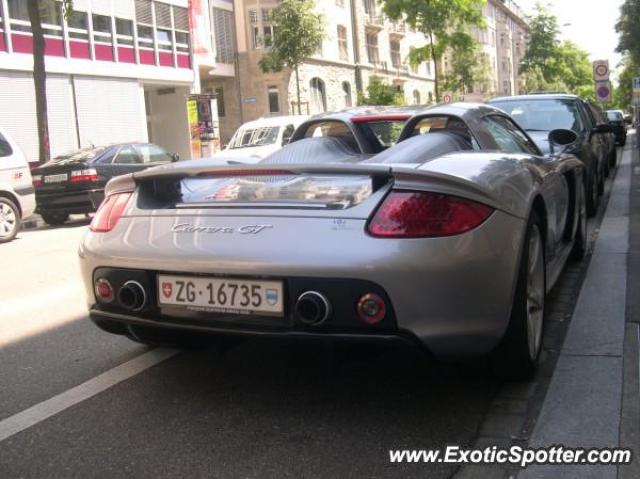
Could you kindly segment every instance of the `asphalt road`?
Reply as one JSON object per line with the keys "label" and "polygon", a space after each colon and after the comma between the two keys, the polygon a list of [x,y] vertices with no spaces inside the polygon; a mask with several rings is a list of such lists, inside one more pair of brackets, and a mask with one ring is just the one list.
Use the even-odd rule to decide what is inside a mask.
{"label": "asphalt road", "polygon": [[[76,222],[57,229],[45,228],[21,232],[17,240],[0,248],[2,271],[0,278],[0,478],[101,477],[219,477],[407,477],[450,478],[458,467],[444,464],[397,465],[389,463],[389,449],[436,449],[448,444],[471,446],[479,436],[481,426],[501,385],[490,380],[479,365],[448,366],[430,363],[420,352],[401,347],[357,348],[349,355],[325,342],[297,342],[248,339],[229,350],[165,351],[167,359],[136,374],[129,372],[107,387],[105,376],[120,374],[135,362],[159,352],[98,330],[89,320],[76,257],[77,245],[88,223]],[[3,438],[7,422],[13,422],[21,431]]]}
{"label": "asphalt road", "polygon": [[[392,347],[370,350],[361,348],[348,355],[323,342],[300,343],[247,340],[225,353],[215,349],[183,352],[0,442],[0,478],[24,477],[384,477],[394,475],[437,478],[449,477],[456,468],[443,465],[401,467],[388,463],[389,448],[437,448],[444,444],[472,444],[483,416],[498,386],[472,367],[454,368],[428,364],[419,352]],[[1,247],[3,273],[0,277],[0,422],[147,352],[148,348],[98,330],[89,322],[76,259],[77,244],[86,228],[86,223],[75,223],[62,228],[22,231],[16,241]]]}

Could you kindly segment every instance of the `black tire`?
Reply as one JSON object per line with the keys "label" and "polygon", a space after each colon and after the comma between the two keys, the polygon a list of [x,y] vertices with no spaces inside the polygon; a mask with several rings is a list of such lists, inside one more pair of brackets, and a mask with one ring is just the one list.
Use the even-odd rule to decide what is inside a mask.
{"label": "black tire", "polygon": [[576,261],[582,260],[586,255],[588,243],[587,224],[587,216],[586,207],[584,199],[584,188],[583,186],[582,199],[580,202],[580,209],[577,229],[571,254],[571,258]]}
{"label": "black tire", "polygon": [[0,243],[4,243],[12,241],[16,237],[21,225],[21,217],[20,210],[13,201],[5,197],[0,197]]}
{"label": "black tire", "polygon": [[[537,214],[533,212],[528,223],[520,264],[515,295],[510,320],[505,334],[501,341],[489,358],[493,374],[501,380],[516,381],[530,379],[537,369],[542,343],[544,325],[545,285],[544,241],[542,231],[542,223]],[[532,272],[531,257],[532,252],[535,257],[535,271]],[[536,326],[532,333],[531,325],[535,322]],[[532,287],[531,280],[535,280],[536,284]],[[535,246],[537,240],[537,250]]]}
{"label": "black tire", "polygon": [[620,146],[624,147],[626,144],[626,137],[625,137],[620,144]]}
{"label": "black tire", "polygon": [[[617,161],[617,148],[614,148],[613,152],[612,152],[610,161],[609,165],[611,170],[612,170],[616,167]],[[624,143],[621,144],[624,145]]]}
{"label": "black tire", "polygon": [[604,194],[605,180],[605,171],[603,171],[603,175],[599,175],[597,186],[597,190],[598,196],[602,196]]}
{"label": "black tire", "polygon": [[45,223],[51,226],[58,226],[63,224],[69,219],[69,215],[65,213],[55,212],[51,212],[49,213],[41,213],[42,218]]}

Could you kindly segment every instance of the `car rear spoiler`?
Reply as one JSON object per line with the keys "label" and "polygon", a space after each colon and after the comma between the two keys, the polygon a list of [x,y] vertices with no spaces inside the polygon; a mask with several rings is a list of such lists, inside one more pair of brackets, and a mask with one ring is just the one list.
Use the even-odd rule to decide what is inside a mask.
{"label": "car rear spoiler", "polygon": [[265,164],[214,166],[203,165],[199,167],[190,162],[188,166],[173,164],[117,177],[111,180],[106,187],[106,195],[135,189],[136,184],[159,180],[179,180],[185,178],[213,178],[270,175],[348,175],[371,176],[374,191],[386,185],[392,181],[401,188],[418,188],[428,183],[431,190],[454,194],[476,200],[495,208],[501,209],[500,204],[487,190],[467,179],[451,175],[419,169],[412,166],[393,166],[378,164],[281,164]]}

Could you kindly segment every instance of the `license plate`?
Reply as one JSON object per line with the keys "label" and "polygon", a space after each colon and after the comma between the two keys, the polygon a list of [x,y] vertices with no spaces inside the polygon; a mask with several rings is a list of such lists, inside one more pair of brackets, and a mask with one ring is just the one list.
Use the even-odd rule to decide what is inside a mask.
{"label": "license plate", "polygon": [[67,181],[67,174],[56,174],[58,175],[53,175],[45,176],[44,179],[44,183],[56,183],[63,182]]}
{"label": "license plate", "polygon": [[283,286],[281,281],[244,280],[225,278],[158,275],[158,299],[160,306],[181,306],[194,311],[208,311],[241,314],[262,314],[276,316],[283,316]]}

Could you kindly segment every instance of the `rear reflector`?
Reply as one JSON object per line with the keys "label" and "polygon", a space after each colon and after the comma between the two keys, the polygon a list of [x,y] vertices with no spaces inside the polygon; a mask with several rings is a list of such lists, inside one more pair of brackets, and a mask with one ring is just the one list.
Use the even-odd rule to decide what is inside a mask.
{"label": "rear reflector", "polygon": [[365,322],[369,324],[376,324],[383,320],[386,314],[386,306],[384,300],[379,296],[372,293],[362,295],[357,304],[357,312],[360,318]]}
{"label": "rear reflector", "polygon": [[444,194],[424,192],[392,191],[385,199],[370,222],[368,228],[370,234],[377,237],[394,238],[412,238],[452,236],[467,232],[481,225],[492,213],[493,209],[485,205],[469,200]]}
{"label": "rear reflector", "polygon": [[90,230],[94,232],[109,232],[115,227],[129,201],[132,194],[131,192],[124,192],[111,195],[106,198],[98,209],[89,227]]}
{"label": "rear reflector", "polygon": [[96,296],[99,300],[105,303],[109,303],[113,301],[114,297],[114,292],[112,286],[108,280],[104,278],[100,278],[95,281],[94,288]]}

